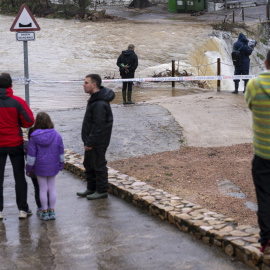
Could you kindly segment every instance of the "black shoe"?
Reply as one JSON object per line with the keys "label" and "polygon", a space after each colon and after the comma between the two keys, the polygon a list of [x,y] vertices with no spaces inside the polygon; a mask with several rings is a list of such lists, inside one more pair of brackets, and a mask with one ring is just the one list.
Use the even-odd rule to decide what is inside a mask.
{"label": "black shoe", "polygon": [[232,94],[238,94],[238,91],[233,91]]}
{"label": "black shoe", "polygon": [[106,198],[108,197],[108,193],[107,192],[103,193],[94,192],[96,193],[89,195],[86,196],[88,200],[94,200],[99,199]]}
{"label": "black shoe", "polygon": [[86,190],[81,192],[77,192],[76,194],[81,197],[87,197],[85,196],[90,195],[96,192],[94,190],[90,190],[86,189]]}

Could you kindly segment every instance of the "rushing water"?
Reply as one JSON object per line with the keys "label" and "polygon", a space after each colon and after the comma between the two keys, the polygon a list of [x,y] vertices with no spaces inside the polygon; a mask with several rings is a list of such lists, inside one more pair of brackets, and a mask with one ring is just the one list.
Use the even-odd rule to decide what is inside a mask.
{"label": "rushing water", "polygon": [[[129,43],[135,43],[135,49],[139,59],[139,66],[136,73],[136,77],[147,77],[171,67],[172,58],[179,62],[180,68],[190,67],[189,55],[199,44],[203,44],[205,39],[212,30],[208,27],[199,27],[193,24],[182,26],[176,23],[158,23],[125,21],[111,22],[81,22],[73,20],[67,20],[36,18],[41,30],[36,33],[36,41],[28,41],[29,77],[35,81],[50,81],[83,80],[85,75],[89,73],[99,73],[102,77],[107,76],[119,78],[119,74],[116,62],[118,55],[126,48]],[[82,84],[42,84],[30,84],[30,104],[36,108],[42,108],[55,105],[64,106],[77,106],[84,103],[87,96],[83,93]],[[0,57],[1,71],[9,72],[13,78],[24,78],[23,42],[16,41],[16,34],[9,30],[15,18],[0,15]],[[155,84],[138,85],[139,91],[152,92],[151,96],[159,95],[154,90],[171,90],[170,84]],[[15,83],[14,90],[22,96],[24,95],[24,85]],[[121,88],[121,84],[111,84],[106,85],[117,91]],[[162,96],[173,95],[163,92]],[[143,97],[141,101],[148,98]]]}
{"label": "rushing water", "polygon": [[[29,77],[34,81],[40,82],[35,84],[30,83],[30,103],[32,108],[36,110],[50,108],[64,108],[85,106],[85,102],[88,96],[83,93],[82,83],[47,83],[53,81],[64,81],[83,80],[85,75],[89,73],[99,73],[103,79],[106,76],[119,78],[119,72],[115,62],[120,53],[131,43],[135,44],[135,50],[139,59],[139,66],[136,72],[136,77],[147,77],[171,67],[171,61],[174,59],[179,70],[186,70],[196,75],[211,75],[216,74],[216,66],[203,71],[191,67],[215,61],[217,56],[228,58],[228,54],[225,53],[220,40],[212,36],[212,30],[210,26],[193,23],[161,22],[139,21],[87,22],[81,22],[73,20],[68,20],[37,18],[41,31],[36,32],[36,41],[28,41]],[[0,15],[0,59],[1,71],[9,72],[13,78],[24,78],[23,42],[16,41],[16,33],[8,31],[15,18],[7,16]],[[136,101],[142,101],[158,97],[175,96],[185,94],[187,88],[180,83],[176,83],[176,88],[172,90],[171,83],[144,83],[134,87],[134,96]],[[121,102],[120,91],[122,83],[111,83],[105,85],[116,91],[117,95],[116,102]],[[24,98],[24,84],[14,82],[14,92]],[[233,69],[228,69],[228,73],[232,74]]]}

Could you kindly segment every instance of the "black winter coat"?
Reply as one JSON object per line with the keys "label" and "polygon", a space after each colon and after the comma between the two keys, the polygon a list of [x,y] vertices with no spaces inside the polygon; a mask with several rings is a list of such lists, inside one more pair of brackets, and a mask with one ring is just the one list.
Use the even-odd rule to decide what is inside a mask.
{"label": "black winter coat", "polygon": [[[118,58],[117,62],[117,66],[119,67],[120,74],[122,77],[123,78],[134,78],[135,74],[135,71],[138,66],[138,60],[137,56],[133,50],[124,50],[126,51],[122,51],[122,53]],[[129,66],[128,71],[128,73],[125,72],[125,68],[121,67],[121,65],[122,63]]]}
{"label": "black winter coat", "polygon": [[244,34],[242,33],[240,33],[238,39],[234,44],[233,47],[234,49],[239,50],[240,48],[241,60],[241,67],[237,67],[236,69],[245,70],[249,71],[250,61],[249,57],[252,53],[252,49],[248,46],[248,40]]}
{"label": "black winter coat", "polygon": [[113,115],[111,109],[110,103],[109,102],[113,100],[116,94],[110,89],[101,86],[100,90],[92,95],[88,101],[86,110],[82,125],[82,130],[81,135],[84,146],[99,148],[107,148],[110,142],[111,135],[113,123]]}

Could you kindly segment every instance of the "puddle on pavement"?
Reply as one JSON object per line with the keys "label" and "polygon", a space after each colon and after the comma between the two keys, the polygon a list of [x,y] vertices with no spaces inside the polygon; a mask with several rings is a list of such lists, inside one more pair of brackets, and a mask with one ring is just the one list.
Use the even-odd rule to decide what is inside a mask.
{"label": "puddle on pavement", "polygon": [[[229,196],[240,199],[245,199],[247,198],[245,194],[243,193],[239,187],[229,180],[224,180],[219,183],[218,184],[218,189],[221,194]],[[246,207],[252,211],[256,212],[258,209],[258,208],[257,204],[250,201],[246,201],[244,204]]]}

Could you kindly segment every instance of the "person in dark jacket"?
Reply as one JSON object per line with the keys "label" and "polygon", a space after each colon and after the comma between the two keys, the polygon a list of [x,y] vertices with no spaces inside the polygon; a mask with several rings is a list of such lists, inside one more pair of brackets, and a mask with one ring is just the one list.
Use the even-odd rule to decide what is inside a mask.
{"label": "person in dark jacket", "polygon": [[84,88],[85,93],[89,93],[91,96],[88,102],[82,125],[81,137],[84,144],[85,151],[83,164],[85,168],[85,173],[87,184],[87,188],[85,191],[76,193],[78,196],[85,197],[89,200],[93,200],[103,198],[107,198],[108,182],[108,175],[107,162],[105,158],[106,151],[110,141],[113,123],[113,116],[110,103],[114,98],[115,96],[114,92],[110,89],[101,86],[102,80],[98,74],[90,74],[85,77]]}
{"label": "person in dark jacket", "polygon": [[32,213],[27,204],[27,183],[25,177],[25,170],[24,172],[25,164],[23,142],[23,135],[21,127],[27,128],[32,126],[34,122],[34,117],[32,112],[26,102],[19,97],[13,95],[12,84],[12,80],[10,74],[6,73],[1,73],[0,76],[0,219],[3,219],[2,210],[3,212],[3,187],[5,166],[8,154],[9,155],[13,170],[16,185],[15,186],[17,206],[19,210],[19,218],[24,219],[31,215]]}
{"label": "person in dark jacket", "polygon": [[[242,33],[240,33],[238,37],[238,39],[234,44],[233,46],[234,50],[240,50],[241,60],[241,65],[239,66],[235,66],[234,76],[235,75],[249,75],[250,60],[249,57],[252,53],[253,50],[248,46],[248,40],[244,34]],[[240,80],[239,79],[235,79],[234,82],[235,86],[235,90],[231,93],[235,94],[238,94],[238,89]],[[248,79],[243,79],[244,83],[244,89],[243,93],[245,92],[246,84],[247,86]]]}
{"label": "person in dark jacket", "polygon": [[[62,170],[64,166],[64,147],[61,135],[54,129],[54,125],[49,115],[44,112],[39,112],[36,117],[36,120],[30,136],[27,153],[27,159],[26,172],[29,177],[32,170],[36,175],[38,180],[40,199],[42,207],[42,214],[40,215],[40,219],[45,220],[55,219],[55,211],[54,211],[56,200],[55,179],[60,170]],[[48,203],[48,196],[49,198],[49,204]],[[48,204],[50,207],[48,210]]]}
{"label": "person in dark jacket", "polygon": [[[135,70],[137,69],[138,65],[138,60],[137,56],[134,51],[136,47],[132,44],[130,44],[127,50],[123,51],[122,52],[117,61],[117,65],[119,68],[120,74],[122,78],[123,79],[135,78]],[[132,93],[132,87],[133,83],[132,81],[130,82],[123,82],[122,88],[123,104],[134,104],[131,99]],[[126,102],[126,90],[128,87],[128,102]]]}

